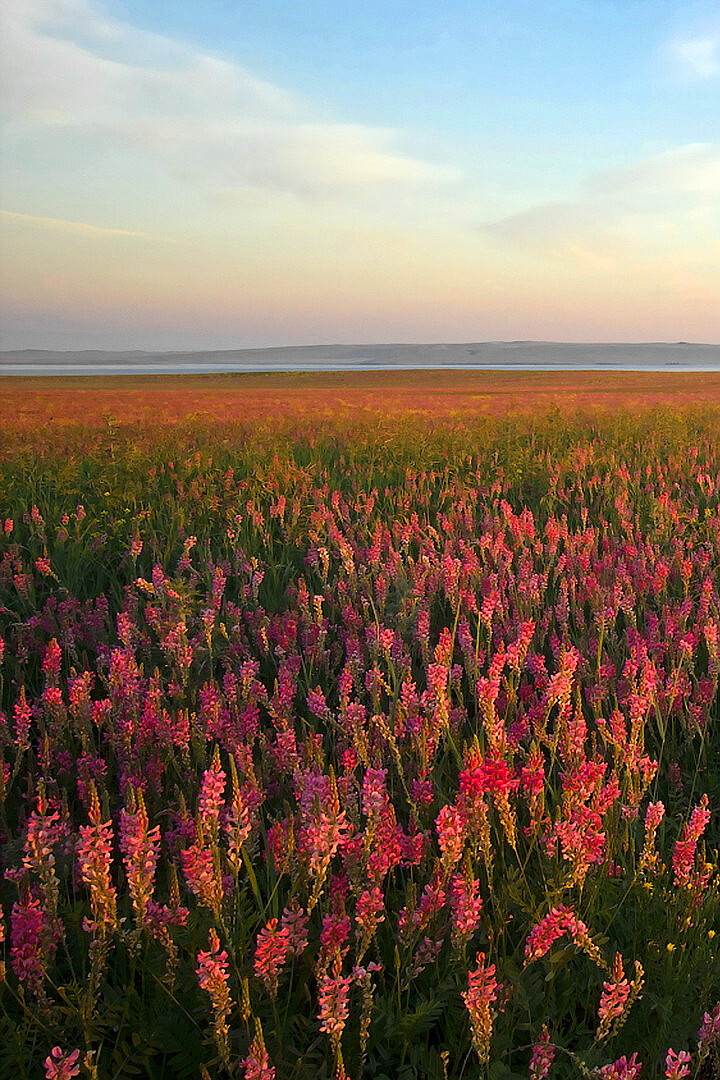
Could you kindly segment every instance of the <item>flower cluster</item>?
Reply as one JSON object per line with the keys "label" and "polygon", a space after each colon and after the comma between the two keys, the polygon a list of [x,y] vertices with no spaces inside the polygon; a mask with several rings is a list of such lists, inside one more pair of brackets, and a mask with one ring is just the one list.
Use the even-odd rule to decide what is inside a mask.
{"label": "flower cluster", "polygon": [[[65,452],[19,444],[10,424],[0,449],[0,486],[14,507],[0,535],[0,924],[5,979],[0,1039],[23,1059],[17,1073],[101,1077],[122,1071],[160,1075],[183,1053],[183,1068],[201,1077],[237,1073],[251,1080],[432,1072],[456,1080],[473,1070],[528,1068],[532,1080],[584,1071],[605,1080],[698,1078],[720,1067],[718,915],[717,709],[720,669],[720,452],[714,418],[683,422],[665,412],[644,428],[627,416],[495,418],[493,402],[453,399],[452,417],[428,398],[414,400],[412,416],[389,387],[380,408],[352,389],[342,423],[296,388],[285,403],[256,398],[253,416],[198,419],[209,400],[200,389],[193,425],[151,423],[123,424],[63,428]],[[206,1027],[208,1037],[181,1038],[189,1022]]]}

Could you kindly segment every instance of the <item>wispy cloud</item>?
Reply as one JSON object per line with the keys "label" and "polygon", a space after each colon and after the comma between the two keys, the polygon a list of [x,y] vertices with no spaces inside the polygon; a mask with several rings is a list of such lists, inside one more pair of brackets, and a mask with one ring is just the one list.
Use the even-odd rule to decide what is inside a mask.
{"label": "wispy cloud", "polygon": [[693,78],[702,79],[712,78],[720,74],[720,34],[706,37],[699,37],[674,43],[673,52],[680,67]]}
{"label": "wispy cloud", "polygon": [[111,18],[99,4],[84,0],[4,0],[5,53],[0,93],[10,121],[39,129],[51,128],[84,133],[138,148],[174,174],[212,191],[256,186],[315,200],[371,189],[438,184],[452,174],[442,166],[412,156],[400,150],[401,134],[393,129],[327,121],[313,106],[241,66]]}
{"label": "wispy cloud", "polygon": [[686,144],[640,160],[622,168],[597,172],[586,181],[585,188],[592,196],[603,197],[620,194],[627,197],[636,197],[644,201],[648,195],[654,198],[682,195],[696,196],[699,200],[720,195],[720,143],[703,143]]}
{"label": "wispy cloud", "polygon": [[676,32],[662,46],[660,52],[665,61],[682,81],[701,82],[714,79],[720,76],[720,18],[715,4],[712,14],[706,13],[705,17],[697,17]]}
{"label": "wispy cloud", "polygon": [[704,143],[686,145],[638,161],[624,168],[594,172],[580,185],[575,201],[538,204],[483,226],[483,231],[495,241],[527,249],[545,258],[570,260],[580,265],[610,272],[621,262],[636,257],[654,258],[691,251],[698,266],[711,263],[720,269],[720,158],[720,144]]}
{"label": "wispy cloud", "polygon": [[175,242],[170,238],[144,232],[121,229],[36,215],[32,215],[0,209],[0,220],[14,221],[33,227],[85,234],[92,236],[135,238],[154,242],[167,243]]}

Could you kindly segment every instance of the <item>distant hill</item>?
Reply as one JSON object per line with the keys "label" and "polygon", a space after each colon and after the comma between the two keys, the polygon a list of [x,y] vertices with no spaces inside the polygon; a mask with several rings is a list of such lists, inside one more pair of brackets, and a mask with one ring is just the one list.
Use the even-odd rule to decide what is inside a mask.
{"label": "distant hill", "polygon": [[58,351],[25,349],[0,352],[0,374],[39,374],[126,373],[247,371],[338,370],[397,368],[591,368],[668,370],[695,368],[703,370],[720,370],[720,345],[679,343],[608,344],[602,343],[581,344],[531,341],[492,342],[457,344],[396,344],[293,346],[229,350],[157,351],[108,351],[102,350]]}

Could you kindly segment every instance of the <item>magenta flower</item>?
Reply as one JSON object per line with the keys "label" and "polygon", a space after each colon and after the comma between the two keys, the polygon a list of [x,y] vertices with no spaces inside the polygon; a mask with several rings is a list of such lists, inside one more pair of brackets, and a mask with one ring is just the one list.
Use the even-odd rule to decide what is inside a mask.
{"label": "magenta flower", "polygon": [[667,1052],[665,1064],[665,1076],[666,1080],[683,1080],[690,1075],[690,1065],[692,1058],[691,1054],[686,1051],[675,1052],[671,1047]]}
{"label": "magenta flower", "polygon": [[559,905],[551,910],[528,934],[525,947],[525,961],[526,965],[543,956],[547,953],[555,941],[566,934],[574,935],[580,922],[572,909],[564,905]]}
{"label": "magenta flower", "polygon": [[321,1030],[330,1036],[334,1044],[339,1043],[349,1014],[349,990],[354,980],[352,976],[343,976],[336,973],[331,975],[324,975],[320,982],[318,998],[319,1007],[318,1014]]}
{"label": "magenta flower", "polygon": [[538,1040],[533,1047],[529,1070],[529,1080],[546,1080],[555,1057],[555,1047],[551,1042],[547,1025],[543,1024]]}
{"label": "magenta flower", "polygon": [[711,817],[708,796],[704,793],[699,804],[693,810],[689,821],[683,826],[680,839],[675,844],[672,858],[675,886],[680,887],[691,885],[691,874],[694,867],[696,849],[698,841],[704,832]]}
{"label": "magenta flower", "polygon": [[261,980],[272,998],[277,995],[279,975],[283,966],[291,951],[290,936],[290,930],[287,925],[278,927],[278,922],[277,918],[271,918],[260,932],[257,940],[254,963],[254,971],[257,978]]}
{"label": "magenta flower", "polygon": [[120,809],[120,843],[130,894],[138,925],[145,925],[147,908],[153,894],[155,874],[160,845],[160,831],[158,826],[150,828],[142,792],[138,790],[135,794],[135,810]]}
{"label": "magenta flower", "polygon": [[266,1049],[259,1021],[255,1020],[256,1034],[250,1044],[248,1055],[239,1063],[245,1072],[245,1080],[275,1080],[276,1072],[275,1067],[271,1065],[269,1056]]}
{"label": "magenta flower", "polygon": [[496,1005],[501,987],[496,978],[496,968],[494,964],[486,964],[485,954],[479,950],[476,957],[476,967],[468,973],[468,990],[461,993],[470,1017],[473,1046],[481,1063],[489,1062],[490,1047],[494,1017],[498,1009]]}
{"label": "magenta flower", "polygon": [[46,1080],[69,1080],[79,1074],[81,1068],[77,1064],[80,1052],[77,1048],[66,1055],[59,1045],[51,1049],[50,1055],[44,1061]]}

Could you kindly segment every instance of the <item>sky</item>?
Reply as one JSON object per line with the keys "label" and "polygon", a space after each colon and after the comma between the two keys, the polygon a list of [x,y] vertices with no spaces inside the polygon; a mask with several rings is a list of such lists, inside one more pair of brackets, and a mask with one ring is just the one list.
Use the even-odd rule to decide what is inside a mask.
{"label": "sky", "polygon": [[720,3],[653,0],[152,0],[2,0],[0,59],[0,288],[2,296],[1,348],[217,349],[292,344],[511,340],[720,342]]}

